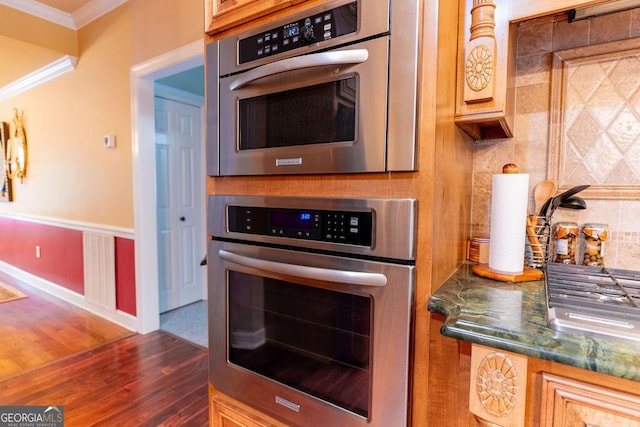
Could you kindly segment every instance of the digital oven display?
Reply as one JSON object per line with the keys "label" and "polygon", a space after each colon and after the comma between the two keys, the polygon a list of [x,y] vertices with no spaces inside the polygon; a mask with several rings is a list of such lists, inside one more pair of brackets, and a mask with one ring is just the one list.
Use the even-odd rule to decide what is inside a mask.
{"label": "digital oven display", "polygon": [[371,246],[373,239],[373,213],[368,211],[349,211],[315,210],[278,208],[229,206],[228,226],[230,232],[235,232],[283,238],[289,238],[365,246]]}
{"label": "digital oven display", "polygon": [[270,213],[270,225],[277,227],[284,227],[282,228],[292,227],[300,229],[304,229],[311,228],[313,225],[312,215],[309,211],[286,210],[272,210]]}
{"label": "digital oven display", "polygon": [[285,26],[283,35],[285,38],[295,36],[299,34],[299,28],[297,23],[293,24],[288,25],[290,26]]}

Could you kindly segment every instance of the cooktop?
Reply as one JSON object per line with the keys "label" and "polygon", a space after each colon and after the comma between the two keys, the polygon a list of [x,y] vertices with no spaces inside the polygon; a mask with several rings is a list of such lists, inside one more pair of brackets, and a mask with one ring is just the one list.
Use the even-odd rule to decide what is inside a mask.
{"label": "cooktop", "polygon": [[587,334],[598,334],[636,341],[640,341],[640,272],[636,271],[555,263],[546,263],[545,276],[547,312],[547,320],[549,327],[555,330]]}

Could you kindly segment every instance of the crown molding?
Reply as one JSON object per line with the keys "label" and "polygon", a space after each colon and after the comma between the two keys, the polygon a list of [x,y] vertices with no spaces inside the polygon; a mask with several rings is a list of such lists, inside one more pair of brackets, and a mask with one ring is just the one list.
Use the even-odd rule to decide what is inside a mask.
{"label": "crown molding", "polygon": [[72,16],[75,24],[78,29],[83,27],[127,2],[129,0],[92,0],[84,6],[74,12]]}
{"label": "crown molding", "polygon": [[0,89],[0,101],[8,99],[39,85],[75,69],[77,62],[77,57],[67,55],[59,59],[5,86]]}
{"label": "crown molding", "polygon": [[73,20],[71,14],[59,10],[33,0],[0,0],[0,4],[57,24],[72,29],[77,29]]}
{"label": "crown molding", "polygon": [[57,24],[73,30],[77,30],[90,23],[114,9],[127,2],[129,0],[92,0],[84,6],[77,10],[72,14],[67,13],[51,7],[34,0],[0,0],[0,4]]}

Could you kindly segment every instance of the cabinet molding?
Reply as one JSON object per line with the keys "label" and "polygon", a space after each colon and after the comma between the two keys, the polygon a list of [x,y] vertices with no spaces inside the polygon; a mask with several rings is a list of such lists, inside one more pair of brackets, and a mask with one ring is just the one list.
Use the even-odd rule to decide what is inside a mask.
{"label": "cabinet molding", "polygon": [[620,427],[640,427],[640,396],[629,394],[590,384],[546,373],[543,372],[540,408],[541,418],[541,427],[559,427],[580,425],[591,426],[603,426],[608,425]]}
{"label": "cabinet molding", "polygon": [[462,27],[459,37],[460,51],[465,53],[459,57],[457,77],[459,90],[456,99],[455,121],[457,125],[475,139],[505,138],[513,136],[513,124],[515,108],[515,60],[516,36],[515,25],[509,22],[509,12],[510,0],[460,0],[464,15],[460,16]]}
{"label": "cabinet molding", "polygon": [[495,25],[494,15],[495,5],[492,0],[473,0],[473,6],[471,12],[470,39],[465,48],[465,72],[464,103],[484,102],[493,100],[495,88],[495,61],[496,45],[494,29]]}

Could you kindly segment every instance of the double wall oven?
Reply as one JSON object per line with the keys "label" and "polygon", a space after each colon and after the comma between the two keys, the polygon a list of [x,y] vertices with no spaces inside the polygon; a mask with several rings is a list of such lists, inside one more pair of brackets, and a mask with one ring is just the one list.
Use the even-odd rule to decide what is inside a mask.
{"label": "double wall oven", "polygon": [[207,174],[212,175],[257,175],[416,171],[416,87],[418,64],[420,2],[380,0],[329,0],[323,4],[209,44],[206,51],[207,137]]}
{"label": "double wall oven", "polygon": [[231,196],[211,195],[208,200],[209,317],[210,380],[218,390],[292,425],[360,426],[400,426],[408,424],[410,345],[413,300],[417,203],[414,199],[368,199]]}

